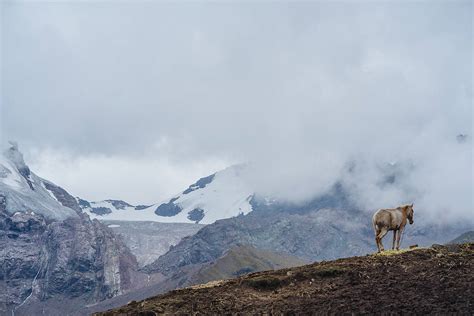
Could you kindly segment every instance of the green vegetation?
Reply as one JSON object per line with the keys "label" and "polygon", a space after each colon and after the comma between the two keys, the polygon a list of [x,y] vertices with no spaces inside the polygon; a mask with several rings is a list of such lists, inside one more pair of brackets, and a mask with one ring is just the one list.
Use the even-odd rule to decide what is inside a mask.
{"label": "green vegetation", "polygon": [[287,283],[285,279],[281,279],[277,277],[269,275],[260,275],[262,276],[252,277],[254,278],[244,279],[242,282],[243,285],[250,287],[257,290],[274,290],[281,286],[285,285]]}
{"label": "green vegetation", "polygon": [[415,249],[421,249],[419,248],[410,249],[406,248],[407,249],[393,250],[386,250],[382,252],[373,254],[376,256],[391,256],[400,254],[405,253],[411,251],[412,251]]}
{"label": "green vegetation", "polygon": [[328,278],[335,277],[344,273],[348,270],[339,266],[325,265],[324,266],[320,266],[314,269],[315,270],[305,271],[300,271],[295,273],[294,278],[295,280],[299,281],[304,280],[308,280],[316,278]]}
{"label": "green vegetation", "polygon": [[324,278],[333,277],[340,275],[346,272],[346,269],[344,269],[338,266],[327,266],[317,269],[314,273],[314,275]]}

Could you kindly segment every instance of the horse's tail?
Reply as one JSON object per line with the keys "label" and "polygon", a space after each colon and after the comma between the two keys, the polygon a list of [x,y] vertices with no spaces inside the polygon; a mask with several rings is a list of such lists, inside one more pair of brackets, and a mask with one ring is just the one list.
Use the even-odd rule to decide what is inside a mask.
{"label": "horse's tail", "polygon": [[376,218],[379,211],[376,211],[373,216],[372,219],[372,224],[374,231],[375,234],[377,234],[378,229],[377,224],[377,220]]}

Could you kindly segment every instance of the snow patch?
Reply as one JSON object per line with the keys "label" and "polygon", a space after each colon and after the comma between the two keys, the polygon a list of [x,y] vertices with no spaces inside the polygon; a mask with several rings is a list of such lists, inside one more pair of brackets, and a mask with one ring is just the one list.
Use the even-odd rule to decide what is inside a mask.
{"label": "snow patch", "polygon": [[22,188],[22,183],[24,182],[23,178],[18,172],[14,172],[16,171],[16,166],[1,155],[0,156],[0,168],[2,171],[2,175],[0,178],[0,182],[12,188],[13,189],[18,190]]}

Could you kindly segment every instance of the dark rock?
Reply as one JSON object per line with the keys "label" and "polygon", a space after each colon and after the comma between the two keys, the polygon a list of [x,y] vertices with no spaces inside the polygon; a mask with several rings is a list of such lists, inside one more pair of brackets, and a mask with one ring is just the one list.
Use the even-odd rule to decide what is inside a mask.
{"label": "dark rock", "polygon": [[25,167],[18,168],[19,173],[24,177],[28,184],[31,190],[35,190],[32,181],[31,183],[30,174],[30,170],[27,166],[23,166]]}
{"label": "dark rock", "polygon": [[193,221],[197,224],[204,218],[205,214],[204,215],[204,210],[200,208],[196,208],[189,212],[187,218],[192,221]]}
{"label": "dark rock", "polygon": [[174,203],[178,198],[177,197],[172,199],[167,203],[162,204],[155,209],[155,214],[159,215],[160,216],[168,216],[170,217],[175,215],[181,212],[182,208],[178,205]]}
{"label": "dark rock", "polygon": [[68,207],[76,211],[77,212],[81,212],[81,208],[74,197],[72,196],[66,191],[62,188],[52,183],[46,181],[42,181],[46,189],[50,191],[54,196],[63,206]]}
{"label": "dark rock", "polygon": [[203,188],[208,184],[212,182],[215,176],[215,174],[212,174],[212,175],[205,177],[201,178],[195,183],[190,186],[184,191],[183,190],[183,194],[187,194],[198,189]]}
{"label": "dark rock", "polygon": [[31,190],[35,190],[30,178],[31,173],[29,168],[25,163],[23,158],[23,154],[18,150],[18,144],[15,142],[10,142],[10,148],[6,151],[4,153],[7,158],[13,163],[21,175],[23,177],[24,177],[28,184]]}
{"label": "dark rock", "polygon": [[93,207],[91,211],[93,213],[99,215],[104,215],[112,213],[112,210],[110,208],[104,207]]}
{"label": "dark rock", "polygon": [[78,203],[79,205],[82,209],[87,208],[92,208],[91,204],[87,201],[80,198],[78,198]]}
{"label": "dark rock", "polygon": [[4,225],[2,225],[6,230],[20,233],[35,232],[40,232],[44,231],[45,223],[44,218],[38,215],[31,213],[22,213],[18,212],[12,216],[4,219]]}
{"label": "dark rock", "polygon": [[136,207],[135,205],[135,210],[141,210],[149,208],[151,205],[137,205]]}

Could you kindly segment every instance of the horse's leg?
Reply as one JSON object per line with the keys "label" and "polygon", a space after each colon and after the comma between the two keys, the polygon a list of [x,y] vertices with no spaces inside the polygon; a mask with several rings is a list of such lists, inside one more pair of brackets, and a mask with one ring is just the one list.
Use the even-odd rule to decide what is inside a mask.
{"label": "horse's leg", "polygon": [[399,250],[400,244],[400,238],[403,232],[404,228],[400,228],[397,235],[397,239],[396,237],[397,241],[396,241],[397,243],[396,250]]}
{"label": "horse's leg", "polygon": [[380,247],[380,241],[378,236],[380,233],[380,229],[377,228],[375,232],[375,240],[378,250],[378,252],[381,252]]}
{"label": "horse's leg", "polygon": [[377,237],[378,237],[380,246],[380,251],[384,251],[384,248],[382,242],[382,238],[387,234],[388,230],[387,228],[382,228],[380,232]]}
{"label": "horse's leg", "polygon": [[392,250],[396,249],[395,248],[397,234],[397,230],[395,230],[397,229],[393,230],[393,239]]}

